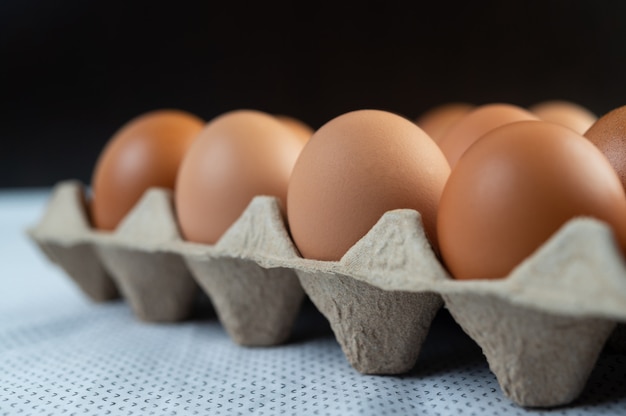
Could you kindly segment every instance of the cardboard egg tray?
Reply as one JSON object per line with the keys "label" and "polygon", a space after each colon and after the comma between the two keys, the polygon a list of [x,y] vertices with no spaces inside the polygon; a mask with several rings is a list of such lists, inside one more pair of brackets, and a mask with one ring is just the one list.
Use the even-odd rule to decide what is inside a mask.
{"label": "cardboard egg tray", "polygon": [[350,365],[364,374],[400,374],[413,369],[436,312],[444,305],[464,331],[479,344],[505,395],[522,407],[549,407],[570,403],[580,394],[607,340],[612,349],[626,350],[626,264],[606,224],[589,218],[573,219],[503,280],[453,281],[439,261],[425,237],[419,213],[408,209],[390,211],[337,262],[302,259],[291,240],[275,197],[258,196],[215,246],[190,243],[182,240],[176,223],[171,192],[161,189],[150,189],[112,234],[91,230],[84,202],[84,188],[79,181],[64,181],[55,187],[45,215],[28,233],[50,259],[64,269],[91,299],[102,302],[120,295],[128,301],[137,317],[150,322],[177,321],[189,316],[194,299],[201,289],[210,297],[221,324],[235,343],[248,346],[269,346],[283,343],[289,336],[305,293],[326,317]]}

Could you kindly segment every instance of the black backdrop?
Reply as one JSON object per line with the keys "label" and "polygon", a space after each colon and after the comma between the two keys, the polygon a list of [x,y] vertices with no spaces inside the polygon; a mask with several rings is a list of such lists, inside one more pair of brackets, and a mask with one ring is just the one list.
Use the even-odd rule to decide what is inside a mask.
{"label": "black backdrop", "polygon": [[127,120],[145,111],[164,107],[185,109],[208,120],[225,111],[242,107],[295,116],[315,128],[345,111],[363,108],[385,109],[413,118],[434,105],[459,99],[477,104],[499,101],[526,106],[545,99],[560,98],[578,102],[599,115],[626,103],[626,2],[538,1],[371,3],[258,2],[252,3],[204,1],[120,0],[9,0],[0,2],[0,187],[49,186],[62,179],[75,178],[89,183],[94,162],[107,139]]}

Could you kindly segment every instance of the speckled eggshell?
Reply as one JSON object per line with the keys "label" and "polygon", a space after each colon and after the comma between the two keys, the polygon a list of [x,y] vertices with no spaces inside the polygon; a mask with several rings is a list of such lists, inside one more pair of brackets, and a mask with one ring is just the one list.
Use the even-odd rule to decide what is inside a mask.
{"label": "speckled eggshell", "polygon": [[623,186],[626,188],[626,106],[620,106],[600,117],[583,135],[594,144],[607,158],[617,173]]}
{"label": "speckled eggshell", "polygon": [[364,236],[386,211],[401,208],[415,209],[421,213],[427,235],[433,247],[437,248],[436,226],[436,215],[440,196],[450,171],[448,164],[434,141],[416,125],[408,119],[387,111],[366,109],[345,113],[331,120],[318,129],[304,148],[295,166],[289,186],[287,216],[293,239],[303,257],[321,260],[338,260],[360,239]]}

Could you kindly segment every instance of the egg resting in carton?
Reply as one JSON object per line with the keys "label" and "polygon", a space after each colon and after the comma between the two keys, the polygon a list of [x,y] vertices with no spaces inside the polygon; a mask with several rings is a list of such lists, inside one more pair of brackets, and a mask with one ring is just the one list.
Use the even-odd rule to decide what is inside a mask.
{"label": "egg resting in carton", "polygon": [[443,304],[463,330],[479,344],[505,395],[522,407],[549,407],[570,403],[580,394],[609,336],[613,347],[625,351],[624,326],[626,319],[626,265],[607,224],[588,218],[573,219],[503,280],[454,281],[439,262],[425,236],[418,211],[406,209],[390,211],[337,262],[302,259],[291,241],[276,198],[264,196],[256,197],[239,219],[214,246],[185,242],[178,231],[170,191],[151,188],[113,234],[90,230],[81,183],[67,180],[56,186],[42,221],[28,232],[50,259],[61,266],[92,299],[101,301],[115,297],[117,287],[139,318],[149,321],[174,321],[186,318],[199,288],[208,294],[223,326],[234,341],[242,345],[277,345],[287,339],[305,292],[328,321],[348,361],[359,372],[369,374],[399,374],[409,371],[415,364],[432,320]]}

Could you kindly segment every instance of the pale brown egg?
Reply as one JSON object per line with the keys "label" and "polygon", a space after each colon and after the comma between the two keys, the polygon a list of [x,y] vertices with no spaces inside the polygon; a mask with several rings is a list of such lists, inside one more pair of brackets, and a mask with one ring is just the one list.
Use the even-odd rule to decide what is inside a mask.
{"label": "pale brown egg", "polygon": [[303,257],[320,260],[338,260],[360,239],[369,231],[386,211],[403,208],[415,209],[421,213],[427,236],[435,250],[437,246],[436,217],[439,199],[450,170],[445,158],[433,140],[415,124],[406,118],[386,111],[376,110],[358,110],[343,114],[329,121],[315,132],[300,154],[289,183],[287,213],[288,222],[293,239]]}
{"label": "pale brown egg", "polygon": [[584,134],[598,118],[594,113],[582,106],[573,102],[564,100],[548,100],[530,106],[529,110],[536,115],[542,120],[556,123],[571,128],[580,134]]}
{"label": "pale brown egg", "polygon": [[191,144],[205,124],[204,120],[190,113],[178,110],[165,109],[149,112],[132,119],[119,129],[107,143],[96,163],[92,178],[92,190],[91,213],[94,226],[102,230],[113,230],[134,206],[148,188],[157,187],[173,189],[181,160]]}
{"label": "pale brown egg", "polygon": [[175,193],[176,215],[184,238],[189,241],[207,244],[215,244],[223,234],[239,217],[256,195],[277,196],[285,204],[289,180],[293,166],[304,144],[300,137],[273,116],[257,110],[235,110],[223,114],[211,120],[200,133],[182,162],[177,180]]}
{"label": "pale brown egg", "polygon": [[433,107],[423,113],[415,120],[416,124],[436,142],[444,135],[451,125],[475,107],[473,104],[462,102],[451,102]]}
{"label": "pale brown egg", "polygon": [[528,120],[538,120],[538,117],[522,107],[506,103],[491,103],[479,106],[470,111],[455,122],[438,142],[439,146],[446,157],[452,169],[463,154],[476,140],[491,130],[506,124],[517,121]]}
{"label": "pale brown egg", "polygon": [[452,171],[441,197],[437,227],[442,258],[452,275],[458,279],[492,279],[505,277],[521,262],[530,255],[570,219],[581,216],[595,217],[612,225],[617,240],[623,249],[626,245],[626,195],[617,175],[606,158],[591,142],[569,128],[553,123],[541,121],[520,121],[492,130],[471,146]]}
{"label": "pale brown egg", "polygon": [[594,144],[607,158],[617,173],[623,186],[626,190],[626,106],[620,106],[600,117],[583,135]]}
{"label": "pale brown egg", "polygon": [[282,114],[276,114],[275,116],[278,120],[282,122],[294,132],[304,142],[308,141],[314,132],[313,128],[303,121],[294,117]]}

